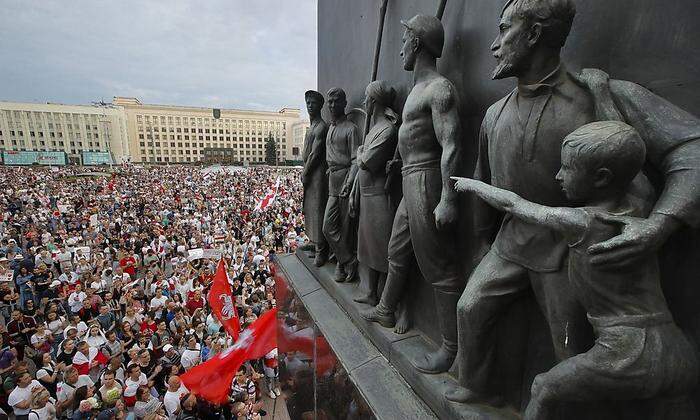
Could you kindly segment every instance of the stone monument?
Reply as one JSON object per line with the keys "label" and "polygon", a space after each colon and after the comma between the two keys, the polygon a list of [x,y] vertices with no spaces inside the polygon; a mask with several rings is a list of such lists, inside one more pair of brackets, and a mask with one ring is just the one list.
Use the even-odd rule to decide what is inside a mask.
{"label": "stone monument", "polygon": [[331,88],[327,94],[327,102],[331,117],[326,140],[326,159],[328,166],[328,172],[329,196],[324,214],[323,227],[323,232],[337,260],[335,275],[335,280],[339,282],[350,281],[356,277],[357,271],[356,243],[357,229],[349,211],[349,197],[357,172],[356,154],[361,142],[361,136],[359,128],[347,118],[345,111],[347,104],[345,92],[339,88]]}
{"label": "stone monument", "polygon": [[[491,48],[498,63],[493,75],[494,79],[517,77],[517,88],[488,109],[481,127],[475,179],[512,191],[527,200],[550,207],[573,207],[583,204],[566,197],[554,177],[562,164],[560,154],[563,138],[580,127],[613,114],[637,130],[646,147],[645,172],[653,171],[663,182],[663,188],[648,217],[620,216],[614,220],[623,224],[616,233],[589,245],[591,269],[622,273],[638,264],[646,264],[672,233],[685,226],[699,226],[700,215],[700,126],[698,119],[635,83],[607,79],[601,71],[588,71],[577,77],[568,72],[559,55],[569,34],[576,10],[572,0],[509,0],[501,14],[499,33]],[[483,234],[480,248],[484,256],[471,275],[458,306],[459,342],[458,366],[460,387],[445,393],[448,400],[460,402],[497,402],[499,390],[492,389],[489,380],[494,371],[495,337],[494,327],[502,312],[531,288],[548,322],[556,356],[560,360],[585,353],[595,341],[586,316],[586,302],[571,292],[567,273],[568,245],[563,235],[539,224],[527,223],[507,213],[492,245],[487,235],[495,230],[497,219],[489,208],[476,209],[477,231]]]}
{"label": "stone monument", "polygon": [[433,286],[435,306],[442,342],[438,351],[424,355],[413,363],[416,369],[425,373],[438,373],[447,371],[452,364],[457,350],[456,304],[464,284],[464,276],[460,269],[455,229],[458,213],[458,197],[451,185],[450,177],[458,173],[462,161],[461,128],[458,112],[458,96],[452,83],[437,71],[436,60],[443,54],[444,30],[441,21],[434,16],[418,15],[407,21],[401,21],[405,28],[401,53],[405,70],[413,72],[414,84],[404,106],[398,138],[399,153],[403,163],[403,196],[394,218],[388,252],[389,270],[385,287],[378,305],[370,310],[362,312],[363,317],[387,327],[394,327],[397,303],[406,290],[412,263],[416,261],[423,276]]}
{"label": "stone monument", "polygon": [[396,148],[399,117],[392,109],[396,92],[386,81],[374,81],[366,87],[365,102],[373,118],[373,124],[357,153],[357,164],[359,168],[351,196],[351,213],[359,213],[358,224],[358,261],[367,268],[367,278],[362,280],[367,294],[356,298],[356,302],[376,305],[378,298],[377,291],[384,282],[388,271],[388,246],[395,210],[391,205],[389,195],[385,190],[387,163],[392,159]]}
{"label": "stone monument", "polygon": [[310,126],[306,134],[302,156],[304,167],[302,175],[302,181],[304,190],[303,205],[303,210],[306,234],[314,245],[315,257],[314,264],[319,267],[325,264],[328,258],[328,245],[323,232],[323,218],[328,198],[328,177],[327,173],[328,167],[326,160],[326,138],[328,126],[321,116],[321,112],[324,102],[323,95],[316,91],[310,90],[305,93],[305,100],[310,120]]}

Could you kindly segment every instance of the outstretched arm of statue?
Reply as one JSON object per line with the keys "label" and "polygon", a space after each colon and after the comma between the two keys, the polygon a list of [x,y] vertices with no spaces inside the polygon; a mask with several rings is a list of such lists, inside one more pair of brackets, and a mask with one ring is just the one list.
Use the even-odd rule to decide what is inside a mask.
{"label": "outstretched arm of statue", "polygon": [[450,178],[459,173],[462,152],[461,137],[461,124],[459,119],[458,98],[454,86],[448,80],[444,79],[434,83],[431,87],[434,91],[431,102],[432,119],[436,137],[442,148],[441,163],[442,187],[441,199],[435,210],[436,225],[438,229],[443,229],[455,222],[458,216],[457,202],[458,203],[456,191],[452,188]]}
{"label": "outstretched arm of statue", "polygon": [[461,192],[472,192],[493,207],[501,211],[507,212],[528,223],[540,225],[562,233],[568,238],[579,238],[587,227],[589,218],[586,212],[578,208],[556,207],[550,207],[531,202],[510,191],[496,187],[474,179],[455,177],[451,177],[455,182],[455,190]]}

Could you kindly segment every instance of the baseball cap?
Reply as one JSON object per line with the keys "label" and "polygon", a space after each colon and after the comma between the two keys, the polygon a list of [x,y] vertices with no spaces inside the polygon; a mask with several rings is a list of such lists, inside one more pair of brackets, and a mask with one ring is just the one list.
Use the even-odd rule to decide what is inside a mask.
{"label": "baseball cap", "polygon": [[169,344],[167,344],[163,347],[163,351],[167,353],[169,351],[174,348],[173,347],[173,346]]}

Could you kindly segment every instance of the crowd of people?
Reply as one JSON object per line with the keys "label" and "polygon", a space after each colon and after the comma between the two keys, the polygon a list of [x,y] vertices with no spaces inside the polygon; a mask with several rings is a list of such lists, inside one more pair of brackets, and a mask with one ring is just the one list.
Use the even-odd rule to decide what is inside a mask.
{"label": "crowd of people", "polygon": [[[275,306],[274,259],[277,253],[289,252],[306,243],[301,212],[302,191],[298,170],[256,167],[209,170],[188,166],[120,167],[115,173],[85,176],[83,168],[0,168],[0,343],[0,371],[3,389],[0,408],[18,419],[182,419],[257,418],[263,415],[262,396],[273,398],[280,396],[276,349],[261,359],[243,364],[232,383],[229,404],[213,405],[190,393],[179,379],[184,372],[226,350],[234,344],[208,306],[207,296],[219,259],[223,257],[242,329]],[[267,195],[263,209],[258,202]]]}

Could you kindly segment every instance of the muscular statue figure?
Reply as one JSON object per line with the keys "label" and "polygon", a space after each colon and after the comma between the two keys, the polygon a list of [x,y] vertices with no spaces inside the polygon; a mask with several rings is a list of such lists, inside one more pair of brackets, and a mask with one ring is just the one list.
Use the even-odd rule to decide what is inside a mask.
{"label": "muscular statue figure", "polygon": [[358,302],[376,305],[378,286],[385,281],[388,270],[388,258],[387,251],[395,212],[390,203],[388,194],[385,190],[387,162],[392,159],[396,148],[399,117],[391,108],[395,97],[395,89],[383,81],[374,81],[367,86],[365,101],[368,109],[373,110],[373,125],[366,137],[362,146],[358,149],[357,158],[359,170],[351,198],[351,212],[359,210],[358,233],[358,261],[368,268],[366,289],[368,293],[355,299]]}
{"label": "muscular statue figure", "polygon": [[663,403],[668,399],[674,399],[674,419],[696,419],[697,415],[688,396],[697,382],[698,367],[694,349],[674,322],[662,292],[657,258],[651,257],[626,269],[606,270],[591,264],[587,246],[612,238],[620,230],[612,221],[621,216],[647,217],[651,203],[636,196],[630,186],[645,161],[645,145],[634,128],[619,121],[602,121],[584,125],[565,138],[561,152],[561,168],[556,177],[569,201],[581,203],[582,207],[548,207],[525,200],[516,194],[475,180],[458,178],[455,187],[458,191],[471,191],[494,207],[522,221],[548,228],[561,234],[570,248],[568,267],[570,293],[576,295],[595,331],[596,339],[594,346],[586,352],[567,359],[534,379],[530,400],[523,416],[527,420],[545,420],[553,418],[557,403],[576,401],[632,400],[638,405],[640,399],[655,400],[648,408],[655,413],[655,403]]}
{"label": "muscular statue figure", "polygon": [[322,230],[323,226],[323,219],[328,198],[328,181],[326,157],[326,136],[328,128],[326,123],[321,116],[321,111],[324,101],[322,94],[316,91],[310,90],[305,93],[305,99],[310,119],[310,126],[305,137],[302,158],[304,162],[304,166],[302,178],[304,187],[303,210],[306,234],[315,247],[315,257],[314,264],[319,267],[325,264],[328,258],[328,245]]}
{"label": "muscular statue figure", "polygon": [[458,113],[458,96],[452,83],[436,71],[436,61],[442,54],[444,35],[442,23],[433,16],[418,15],[403,24],[405,28],[401,53],[405,70],[414,72],[414,86],[405,103],[399,135],[398,146],[403,165],[403,196],[394,219],[389,247],[389,270],[385,287],[378,305],[370,310],[361,313],[365,319],[377,322],[386,327],[394,327],[396,306],[405,288],[412,262],[416,260],[423,276],[434,287],[434,299],[442,340],[439,350],[421,357],[413,365],[421,372],[438,373],[447,371],[454,360],[457,348],[456,304],[465,281],[460,269],[456,243],[455,224],[458,214],[458,196],[451,186],[450,177],[457,173],[462,160],[461,129]]}
{"label": "muscular statue figure", "polygon": [[[627,81],[610,80],[601,71],[585,71],[580,77],[569,73],[559,57],[575,16],[574,0],[510,0],[504,8],[499,25],[500,31],[491,48],[498,63],[493,75],[494,79],[517,77],[517,88],[488,109],[481,128],[475,178],[498,187],[510,190],[527,200],[553,207],[572,207],[578,204],[566,198],[554,177],[561,164],[560,152],[563,139],[579,127],[614,114],[637,130],[647,149],[647,168],[655,170],[666,183],[648,218],[626,218],[620,234],[588,248],[593,266],[612,270],[644,261],[658,249],[674,231],[685,224],[697,227],[700,222],[700,130],[698,119],[638,85]],[[447,400],[462,402],[483,402],[499,399],[489,385],[489,377],[493,372],[496,321],[511,303],[531,287],[548,323],[556,356],[560,360],[585,352],[594,342],[580,301],[570,291],[565,264],[570,251],[562,235],[547,228],[506,215],[493,245],[485,240],[498,224],[490,209],[476,209],[477,231],[484,233],[482,259],[471,275],[458,306],[459,340],[459,387],[446,393]]]}
{"label": "muscular statue figure", "polygon": [[335,280],[339,282],[354,280],[357,272],[356,241],[356,227],[349,213],[349,197],[357,171],[356,153],[361,141],[360,130],[352,121],[348,120],[344,110],[347,104],[345,92],[339,88],[333,88],[328,91],[328,108],[332,118],[328,131],[326,141],[326,159],[328,164],[329,182],[329,196],[325,211],[323,225],[323,232],[337,260],[335,275]]}

